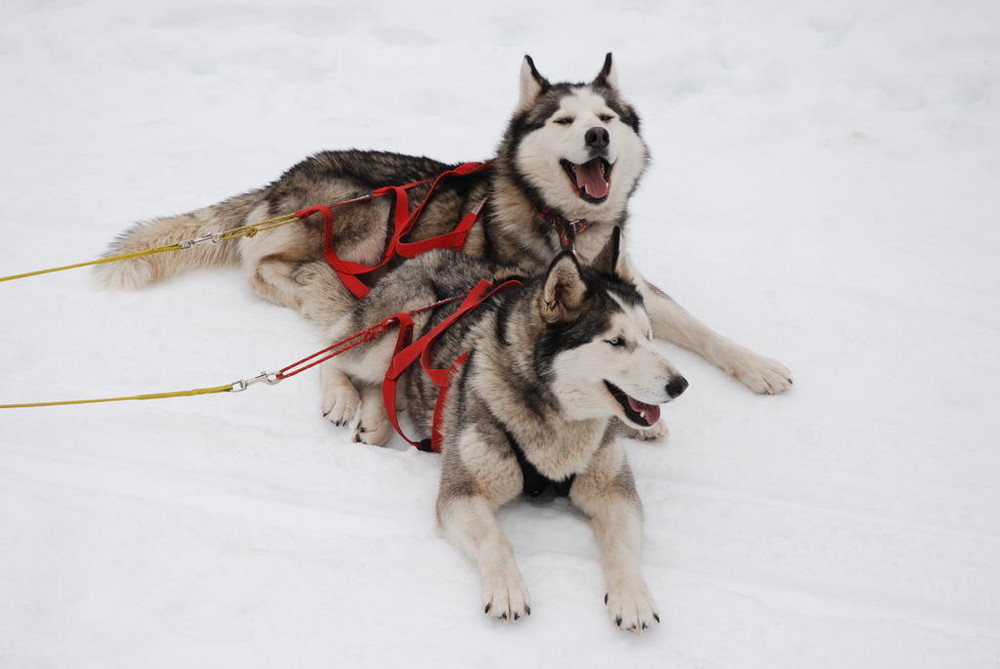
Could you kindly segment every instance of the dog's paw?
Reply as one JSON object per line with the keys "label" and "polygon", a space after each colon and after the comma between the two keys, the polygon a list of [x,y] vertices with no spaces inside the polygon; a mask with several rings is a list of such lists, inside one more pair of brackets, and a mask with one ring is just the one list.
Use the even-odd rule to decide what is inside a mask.
{"label": "dog's paw", "polygon": [[769,358],[762,356],[742,347],[736,346],[725,358],[720,366],[734,378],[741,382],[755,392],[761,394],[777,394],[789,390],[793,384],[791,372],[781,363]]}
{"label": "dog's paw", "polygon": [[357,442],[375,446],[385,446],[389,441],[394,430],[388,420],[362,416],[354,434],[354,441]]}
{"label": "dog's paw", "polygon": [[652,426],[648,428],[642,429],[623,424],[622,429],[623,436],[641,441],[661,441],[665,440],[669,433],[669,429],[664,420],[660,420]]}
{"label": "dog's paw", "polygon": [[647,588],[643,582],[639,581],[631,584],[626,583],[609,589],[604,600],[612,620],[620,629],[637,634],[660,622],[655,603]]}
{"label": "dog's paw", "polygon": [[348,425],[355,419],[361,404],[360,396],[355,388],[349,383],[326,384],[323,390],[323,402],[322,406],[323,416],[328,420],[338,426]]}
{"label": "dog's paw", "polygon": [[484,612],[489,616],[507,622],[517,621],[531,613],[530,602],[530,596],[522,578],[515,568],[515,573],[493,579],[484,580],[483,589]]}

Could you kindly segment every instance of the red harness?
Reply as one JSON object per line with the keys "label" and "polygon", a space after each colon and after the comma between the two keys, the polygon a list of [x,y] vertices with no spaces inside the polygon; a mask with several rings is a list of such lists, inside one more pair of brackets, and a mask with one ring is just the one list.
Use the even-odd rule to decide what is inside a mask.
{"label": "red harness", "polygon": [[[413,229],[439,184],[446,178],[475,174],[489,168],[490,162],[469,162],[442,173],[433,179],[427,179],[399,186],[382,187],[358,198],[332,205],[318,205],[294,213],[297,218],[303,219],[315,213],[321,213],[324,219],[324,256],[346,287],[358,298],[364,297],[370,290],[358,277],[385,267],[394,257],[413,258],[432,249],[441,248],[462,249],[468,234],[486,203],[485,199],[464,217],[452,231],[424,240],[413,242],[404,241],[404,237]],[[337,254],[334,242],[332,208],[384,196],[391,194],[395,197],[390,216],[393,230],[380,262],[371,266],[342,259]],[[408,189],[433,181],[425,197],[411,214]]]}
{"label": "red harness", "polygon": [[[394,317],[400,326],[394,353],[385,375],[382,387],[387,414],[394,428],[403,439],[420,450],[437,452],[441,450],[441,433],[444,402],[450,385],[451,378],[468,357],[468,352],[461,354],[449,368],[434,368],[431,358],[432,346],[441,333],[500,291],[522,283],[514,278],[495,286],[484,279],[471,290],[455,312],[446,318],[417,340],[412,342],[414,322],[408,313],[400,313]],[[407,437],[399,425],[396,409],[396,390],[399,378],[419,357],[423,370],[440,389],[434,410],[431,440],[416,442]]]}
{"label": "red harness", "polygon": [[[463,249],[468,234],[486,203],[486,198],[465,215],[452,231],[430,238],[414,242],[403,241],[419,220],[438,185],[446,178],[475,174],[489,168],[490,162],[469,162],[442,173],[436,177],[398,186],[382,187],[360,197],[331,205],[318,205],[295,212],[296,219],[304,219],[319,212],[324,218],[324,257],[347,288],[360,300],[371,291],[358,277],[383,268],[396,257],[413,258],[430,250],[440,248]],[[432,345],[442,332],[501,290],[521,284],[517,279],[511,279],[491,288],[490,282],[484,279],[469,292],[456,311],[416,341],[412,341],[414,322],[410,313],[399,313],[378,324],[378,333],[397,323],[400,328],[393,355],[383,381],[383,395],[389,419],[396,431],[404,440],[421,450],[440,452],[443,407],[452,376],[468,357],[468,352],[461,354],[449,368],[433,368],[431,360]],[[332,208],[361,202],[390,194],[395,196],[390,215],[392,231],[380,262],[371,266],[339,258],[334,243]],[[396,409],[396,391],[399,378],[419,357],[423,369],[439,388],[433,419],[431,439],[416,442],[407,437],[399,424]],[[287,376],[315,365],[361,342],[360,338],[333,352],[337,344],[297,364],[308,363]],[[408,189],[432,182],[424,198],[411,214]],[[324,357],[312,360],[322,353]]]}

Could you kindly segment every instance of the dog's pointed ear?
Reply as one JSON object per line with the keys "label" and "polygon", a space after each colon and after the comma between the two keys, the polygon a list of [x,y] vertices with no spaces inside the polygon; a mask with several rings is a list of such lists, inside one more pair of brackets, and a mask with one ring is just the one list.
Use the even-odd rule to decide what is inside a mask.
{"label": "dog's pointed ear", "polygon": [[532,59],[529,55],[525,55],[520,74],[520,96],[517,109],[519,111],[524,111],[532,106],[540,94],[544,92],[550,87],[550,83],[536,69]]}
{"label": "dog's pointed ear", "polygon": [[612,53],[608,52],[606,56],[602,69],[592,83],[593,86],[604,87],[614,90],[618,90],[618,81],[617,72],[613,62]]}
{"label": "dog's pointed ear", "polygon": [[591,267],[604,275],[630,282],[632,281],[632,275],[627,260],[622,252],[622,230],[620,226],[615,226],[607,242],[591,263]]}
{"label": "dog's pointed ear", "polygon": [[560,254],[552,262],[547,272],[541,298],[540,308],[542,319],[549,325],[574,319],[583,301],[586,290],[579,263],[572,252],[567,251]]}

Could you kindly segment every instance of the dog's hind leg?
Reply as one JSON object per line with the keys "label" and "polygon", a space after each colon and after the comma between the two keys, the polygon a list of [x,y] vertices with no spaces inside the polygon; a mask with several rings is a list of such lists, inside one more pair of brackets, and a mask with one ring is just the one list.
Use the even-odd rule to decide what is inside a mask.
{"label": "dog's hind leg", "polygon": [[335,322],[352,308],[354,299],[327,263],[321,260],[301,262],[279,253],[257,259],[250,273],[250,285],[257,294],[274,303],[295,309],[323,327]]}
{"label": "dog's hind leg", "polygon": [[[279,305],[293,308],[324,327],[332,325],[352,308],[355,300],[327,262],[317,255],[322,246],[321,232],[303,227],[290,225],[270,230],[263,234],[242,238],[239,242],[240,259],[252,289],[260,296]],[[249,221],[265,220],[275,212],[267,205],[261,205],[248,216]]]}
{"label": "dog's hind leg", "polygon": [[755,392],[765,394],[777,394],[790,389],[793,383],[790,371],[779,362],[756,353],[720,335],[699,321],[661,290],[640,278],[638,282],[638,287],[651,318],[655,336],[694,352],[741,382]]}
{"label": "dog's hind leg", "polygon": [[617,626],[624,630],[639,633],[659,621],[655,603],[641,574],[639,555],[641,540],[642,509],[622,447],[616,440],[602,447],[586,472],[576,477],[570,491],[570,500],[589,517],[600,547],[607,588],[605,600],[610,616]]}
{"label": "dog's hind leg", "polygon": [[299,288],[296,300],[296,308],[311,320],[321,325],[325,325],[334,322],[353,308],[356,300],[330,266],[325,260],[317,260],[299,264],[291,274],[291,278]]}

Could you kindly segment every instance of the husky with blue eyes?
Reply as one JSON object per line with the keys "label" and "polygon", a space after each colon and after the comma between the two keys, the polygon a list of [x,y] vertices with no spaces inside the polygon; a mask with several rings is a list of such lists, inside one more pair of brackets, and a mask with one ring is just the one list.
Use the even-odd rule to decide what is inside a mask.
{"label": "husky with blue eyes", "polygon": [[[433,367],[447,369],[463,354],[469,354],[452,377],[442,409],[437,410],[438,386],[419,368],[403,373],[398,389],[421,439],[430,437],[436,426],[442,452],[442,473],[436,512],[445,536],[470,557],[479,570],[483,609],[488,615],[511,623],[530,614],[532,603],[509,543],[495,519],[496,509],[522,495],[563,494],[591,520],[600,547],[607,588],[605,602],[612,621],[624,630],[640,632],[659,621],[656,606],[640,571],[641,507],[621,439],[622,426],[637,430],[655,429],[661,422],[661,405],[679,396],[689,384],[654,347],[652,327],[644,301],[618,251],[620,235],[617,229],[589,266],[580,264],[572,252],[561,252],[540,275],[500,292],[442,332],[430,352]],[[365,325],[436,302],[442,296],[464,294],[484,278],[496,285],[518,275],[518,270],[439,249],[408,262],[388,275],[344,317],[333,336],[355,332]],[[323,374],[330,401],[359,413],[358,434],[370,443],[385,443],[391,435],[378,372],[388,367],[395,346],[392,337],[356,347],[326,363]],[[416,334],[428,332],[457,309],[456,301],[414,316]]]}

